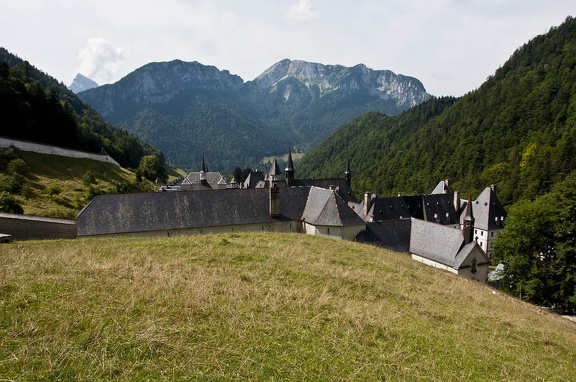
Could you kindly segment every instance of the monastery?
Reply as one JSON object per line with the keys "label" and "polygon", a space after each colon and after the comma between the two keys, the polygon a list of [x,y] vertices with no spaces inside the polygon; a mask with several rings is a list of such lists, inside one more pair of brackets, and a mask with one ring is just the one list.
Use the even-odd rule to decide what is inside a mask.
{"label": "monastery", "polygon": [[275,159],[267,175],[253,171],[242,184],[228,180],[219,173],[208,172],[203,157],[200,171],[188,175],[179,185],[159,188],[159,192],[151,193],[98,195],[77,215],[77,236],[129,235],[134,236],[165,236],[248,231],[292,232],[361,242],[409,253],[414,260],[486,283],[493,239],[504,229],[506,213],[496,195],[496,186],[487,187],[475,200],[461,199],[458,193],[451,191],[447,180],[441,181],[431,194],[390,197],[379,197],[372,193],[366,193],[358,200],[350,188],[352,174],[348,162],[342,178],[326,179],[296,179],[292,156],[289,152],[287,164],[283,175]]}

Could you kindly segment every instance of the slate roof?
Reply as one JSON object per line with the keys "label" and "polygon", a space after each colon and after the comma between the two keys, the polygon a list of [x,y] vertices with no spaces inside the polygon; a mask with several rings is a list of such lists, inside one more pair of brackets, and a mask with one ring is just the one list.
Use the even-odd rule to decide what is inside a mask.
{"label": "slate roof", "polygon": [[[464,245],[464,239],[461,229],[454,228],[418,219],[412,219],[410,245],[409,252],[456,269],[458,269],[463,259],[461,256],[457,256]],[[475,241],[470,244],[478,245]]]}
{"label": "slate roof", "polygon": [[404,197],[385,197],[383,198],[374,198],[370,209],[368,215],[373,221],[382,221],[394,219],[409,219],[411,215],[410,209]]}
{"label": "slate roof", "polygon": [[291,186],[300,187],[317,187],[327,189],[333,188],[338,194],[342,199],[348,202],[352,202],[359,203],[355,196],[352,192],[345,179],[334,178],[332,179],[295,179],[291,181]]}
{"label": "slate roof", "polygon": [[260,181],[264,181],[265,179],[265,174],[260,171],[252,171],[247,177],[244,182],[243,185],[244,188],[254,188]]}
{"label": "slate roof", "polygon": [[272,218],[269,214],[269,189],[236,189],[214,190],[210,192],[165,192],[130,194],[100,195],[93,199],[77,216],[78,236],[180,229],[275,222],[279,220],[299,220],[306,205],[309,188],[283,188],[280,193],[280,217]]}
{"label": "slate roof", "polygon": [[301,220],[314,225],[335,226],[362,225],[366,223],[350,208],[345,200],[341,198],[337,192],[333,190],[316,187],[311,187],[307,202]]}
{"label": "slate roof", "polygon": [[458,224],[460,223],[460,215],[455,209],[453,200],[454,196],[452,192],[451,194],[437,194],[425,195],[422,197],[423,213],[423,219],[429,221],[445,225]]}
{"label": "slate roof", "polygon": [[391,197],[373,198],[372,203],[368,215],[373,221],[382,221],[396,219],[404,219],[415,218],[434,222],[445,225],[454,225],[460,223],[460,217],[453,204],[453,194],[434,194],[430,195],[418,195]]}
{"label": "slate roof", "polygon": [[493,187],[486,187],[474,202],[472,202],[472,209],[475,220],[473,227],[484,230],[495,230],[504,228],[505,221],[507,214],[501,203],[497,197]]}
{"label": "slate roof", "polygon": [[410,244],[410,235],[411,219],[403,219],[401,220],[391,220],[376,222],[368,222],[366,226],[366,230],[359,233],[356,238],[356,241],[374,245],[400,252],[408,252]]}
{"label": "slate roof", "polygon": [[432,192],[432,194],[448,194],[452,193],[452,192],[449,186],[449,181],[447,180],[443,180],[442,182],[441,180]]}
{"label": "slate roof", "polygon": [[212,185],[223,184],[228,184],[227,180],[221,173],[217,172],[206,172],[204,175],[204,181],[201,180],[201,172],[190,172],[186,177],[181,183],[184,187],[188,186],[189,188],[196,189],[206,188],[211,189]]}

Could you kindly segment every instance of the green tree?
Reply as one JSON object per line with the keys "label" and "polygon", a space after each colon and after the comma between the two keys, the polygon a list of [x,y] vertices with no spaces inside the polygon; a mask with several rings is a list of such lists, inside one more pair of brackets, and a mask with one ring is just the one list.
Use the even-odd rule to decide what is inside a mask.
{"label": "green tree", "polygon": [[9,193],[3,190],[0,194],[0,212],[9,213],[14,213],[21,214],[23,213],[23,209],[17,202],[13,196]]}
{"label": "green tree", "polygon": [[576,174],[572,174],[569,178],[553,187],[550,192],[532,201],[523,200],[510,207],[506,229],[496,240],[494,246],[494,260],[503,262],[505,266],[503,277],[503,289],[513,295],[518,296],[534,304],[560,308],[567,313],[575,313],[576,307]]}
{"label": "green tree", "polygon": [[136,174],[138,177],[142,177],[151,181],[155,181],[158,177],[159,178],[164,181],[168,178],[159,158],[155,155],[146,155],[141,158]]}

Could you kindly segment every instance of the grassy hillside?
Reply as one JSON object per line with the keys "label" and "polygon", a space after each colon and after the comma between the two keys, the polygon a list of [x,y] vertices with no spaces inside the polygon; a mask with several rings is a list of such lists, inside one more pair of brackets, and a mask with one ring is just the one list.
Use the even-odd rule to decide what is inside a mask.
{"label": "grassy hillside", "polygon": [[[53,155],[41,154],[16,150],[17,158],[24,161],[24,168],[20,169],[24,179],[22,188],[19,192],[13,193],[14,198],[24,208],[24,214],[57,218],[75,219],[77,213],[97,194],[110,193],[144,191],[151,191],[155,189],[152,183],[145,181],[137,182],[134,172],[114,165],[94,160],[73,158]],[[7,164],[10,160],[3,155],[4,165],[0,160],[0,179],[6,185],[11,177]],[[167,171],[170,179],[185,176],[183,171],[168,167]]]}
{"label": "grassy hillside", "polygon": [[370,246],[303,235],[262,233],[258,234],[230,234],[144,239],[114,238],[16,242],[0,246],[0,379],[24,381],[53,380],[97,381],[110,380],[213,380],[416,381],[561,381],[576,380],[576,325],[568,320],[515,299],[480,284],[412,261],[408,256]]}

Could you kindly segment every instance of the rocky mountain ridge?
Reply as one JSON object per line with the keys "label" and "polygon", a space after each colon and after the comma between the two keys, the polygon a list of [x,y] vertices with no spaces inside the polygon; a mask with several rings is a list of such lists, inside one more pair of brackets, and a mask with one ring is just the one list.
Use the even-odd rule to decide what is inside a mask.
{"label": "rocky mountain ridge", "polygon": [[272,88],[282,81],[288,79],[293,78],[299,81],[309,88],[317,87],[322,95],[330,92],[367,89],[369,93],[385,100],[396,99],[399,107],[406,105],[414,106],[422,102],[423,98],[427,99],[425,88],[420,81],[412,77],[396,74],[389,70],[373,70],[363,64],[359,64],[351,68],[339,65],[327,65],[297,60],[284,59],[265,71],[252,82],[262,88]]}
{"label": "rocky mountain ridge", "polygon": [[231,170],[226,166],[257,166],[261,157],[284,154],[291,145],[305,150],[315,146],[343,124],[366,112],[375,111],[390,115],[396,115],[430,98],[423,85],[415,78],[396,74],[386,70],[373,70],[361,64],[351,68],[338,65],[329,65],[286,59],[275,64],[255,79],[247,82],[228,71],[196,62],[173,61],[150,63],[134,71],[115,83],[77,93],[79,97],[94,108],[110,122],[139,136],[164,152],[168,162],[187,169],[199,162],[203,155],[212,156],[211,165],[224,171]]}

